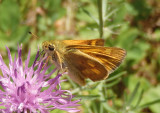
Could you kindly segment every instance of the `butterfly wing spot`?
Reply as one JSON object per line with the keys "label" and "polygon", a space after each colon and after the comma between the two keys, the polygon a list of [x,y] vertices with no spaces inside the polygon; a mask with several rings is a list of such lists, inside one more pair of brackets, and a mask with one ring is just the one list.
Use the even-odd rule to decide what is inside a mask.
{"label": "butterfly wing spot", "polygon": [[95,75],[98,75],[102,73],[97,69],[95,68],[91,70],[95,73],[97,74]]}
{"label": "butterfly wing spot", "polygon": [[96,45],[97,42],[96,41],[92,41],[91,44],[92,45]]}
{"label": "butterfly wing spot", "polygon": [[82,73],[89,73],[89,70],[88,69],[84,69],[83,71],[82,69]]}
{"label": "butterfly wing spot", "polygon": [[95,63],[93,61],[89,60],[88,59],[87,63],[89,66],[94,67],[95,67]]}

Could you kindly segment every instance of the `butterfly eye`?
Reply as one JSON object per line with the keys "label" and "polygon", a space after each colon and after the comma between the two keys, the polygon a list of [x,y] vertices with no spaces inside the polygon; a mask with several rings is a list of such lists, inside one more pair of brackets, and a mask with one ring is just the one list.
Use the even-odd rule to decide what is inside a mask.
{"label": "butterfly eye", "polygon": [[49,44],[48,48],[51,52],[52,51],[54,50],[54,46],[50,45]]}

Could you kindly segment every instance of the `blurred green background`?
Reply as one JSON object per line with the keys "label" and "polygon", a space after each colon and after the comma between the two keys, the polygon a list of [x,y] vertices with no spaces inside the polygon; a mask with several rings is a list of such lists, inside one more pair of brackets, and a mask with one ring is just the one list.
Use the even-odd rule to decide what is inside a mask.
{"label": "blurred green background", "polygon": [[[126,58],[120,67],[113,73],[112,73],[108,79],[103,81],[94,83],[88,80],[88,85],[84,87],[79,86],[70,80],[66,75],[62,79],[68,78],[68,82],[62,83],[62,88],[71,90],[74,95],[76,95],[76,98],[81,98],[81,106],[77,108],[80,109],[80,113],[160,113],[160,40],[160,0],[29,0],[0,0],[0,52],[7,63],[8,62],[7,53],[5,46],[8,46],[11,50],[12,54],[16,53],[18,44],[23,44],[23,57],[26,58],[28,50],[31,48],[32,61],[37,51],[37,47],[41,47],[42,42],[46,40],[80,39],[93,39],[103,37],[106,42],[105,46],[113,46],[123,48],[128,52]],[[38,38],[32,37],[28,32],[30,31],[40,37]],[[55,110],[51,113],[66,113],[63,111]]]}

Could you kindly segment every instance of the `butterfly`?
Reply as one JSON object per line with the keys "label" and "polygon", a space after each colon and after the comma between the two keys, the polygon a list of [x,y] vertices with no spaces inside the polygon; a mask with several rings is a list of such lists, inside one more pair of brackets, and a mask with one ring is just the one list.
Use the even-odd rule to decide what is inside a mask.
{"label": "butterfly", "polygon": [[50,57],[52,62],[57,66],[59,70],[66,70],[71,79],[80,85],[85,85],[86,83],[85,79],[89,78],[93,81],[98,81],[106,79],[122,62],[126,55],[126,51],[123,49],[115,47],[104,47],[104,40],[102,39],[94,39],[92,40],[52,40],[43,42],[42,47],[46,55]]}

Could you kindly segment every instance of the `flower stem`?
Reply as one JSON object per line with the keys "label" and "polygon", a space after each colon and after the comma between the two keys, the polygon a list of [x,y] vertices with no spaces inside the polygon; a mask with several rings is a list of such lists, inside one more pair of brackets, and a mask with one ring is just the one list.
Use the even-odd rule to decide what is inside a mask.
{"label": "flower stem", "polygon": [[103,25],[104,27],[103,22],[103,11],[102,13],[103,9],[102,6],[103,0],[97,0],[98,6],[99,20],[99,32],[100,38],[103,38]]}

